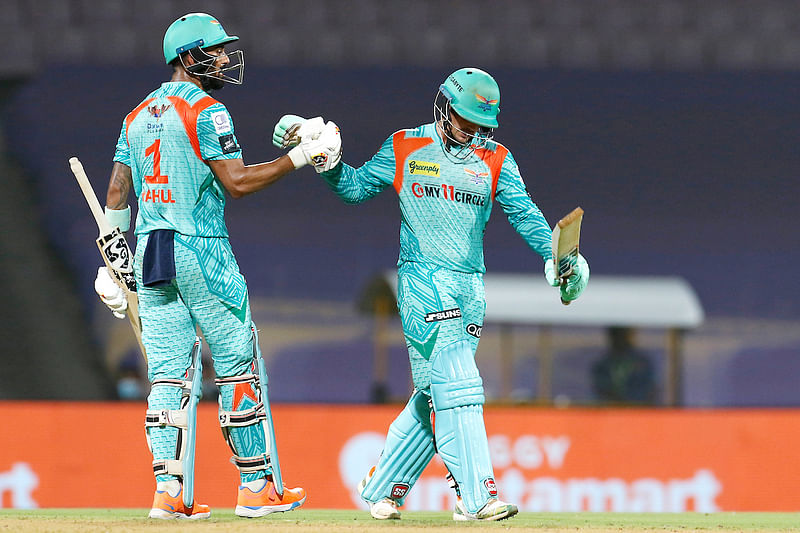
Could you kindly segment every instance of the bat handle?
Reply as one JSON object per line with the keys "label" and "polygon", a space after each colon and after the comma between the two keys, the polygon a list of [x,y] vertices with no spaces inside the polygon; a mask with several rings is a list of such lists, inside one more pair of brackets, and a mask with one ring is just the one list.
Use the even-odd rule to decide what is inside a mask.
{"label": "bat handle", "polygon": [[[561,277],[560,280],[560,286],[566,285],[568,276],[565,277]],[[562,296],[561,301],[561,303],[566,306],[566,305],[570,305],[571,301],[565,300],[564,300]]]}

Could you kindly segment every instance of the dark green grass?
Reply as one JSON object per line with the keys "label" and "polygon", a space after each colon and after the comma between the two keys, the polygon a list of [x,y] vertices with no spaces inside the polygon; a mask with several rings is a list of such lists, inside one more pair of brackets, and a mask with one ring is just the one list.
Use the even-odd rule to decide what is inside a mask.
{"label": "dark green grass", "polygon": [[690,513],[672,514],[636,513],[521,513],[511,519],[495,523],[464,523],[452,521],[450,512],[404,512],[400,521],[377,521],[372,519],[366,511],[340,510],[300,510],[253,520],[236,518],[231,510],[213,509],[211,520],[190,523],[186,521],[164,523],[146,519],[147,509],[42,509],[38,510],[0,510],[0,531],[46,531],[111,530],[118,527],[126,531],[153,531],[156,525],[166,526],[175,531],[191,528],[195,531],[223,528],[227,531],[251,531],[254,526],[266,529],[293,528],[306,531],[369,530],[377,528],[446,528],[450,529],[473,528],[562,530],[645,531],[800,531],[800,513],[720,513],[710,514]]}

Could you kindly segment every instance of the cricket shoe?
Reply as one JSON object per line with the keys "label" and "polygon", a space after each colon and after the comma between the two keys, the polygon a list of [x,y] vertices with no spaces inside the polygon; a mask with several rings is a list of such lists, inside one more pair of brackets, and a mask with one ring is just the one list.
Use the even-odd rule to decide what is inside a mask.
{"label": "cricket shoe", "polygon": [[303,505],[306,499],[306,491],[302,488],[285,488],[282,496],[278,495],[272,480],[266,480],[260,490],[255,491],[245,485],[240,485],[238,491],[237,505],[235,509],[235,514],[241,517],[252,518],[265,516],[271,513],[290,511]]}
{"label": "cricket shoe", "polygon": [[[371,516],[376,519],[380,520],[393,519],[400,519],[401,516],[399,511],[397,502],[393,499],[388,497],[376,502],[368,502]],[[365,477],[360,482],[358,486],[358,494],[362,494],[369,480],[375,472],[376,468],[374,465]]]}
{"label": "cricket shoe", "polygon": [[172,496],[168,490],[156,490],[152,506],[148,516],[157,519],[188,519],[193,520],[202,519],[206,519],[210,517],[210,508],[206,505],[195,503],[189,509],[184,505],[182,497],[182,486],[178,491],[176,495]]}
{"label": "cricket shoe", "polygon": [[453,520],[458,521],[478,520],[491,521],[496,521],[510,518],[518,513],[518,509],[516,505],[503,502],[495,498],[491,498],[480,510],[473,514],[468,512],[465,507],[461,498],[459,497],[456,502],[455,510],[453,514]]}
{"label": "cricket shoe", "polygon": [[398,506],[396,501],[390,498],[385,498],[377,502],[369,502],[370,512],[372,517],[379,520],[394,519],[400,519],[401,515],[398,509]]}

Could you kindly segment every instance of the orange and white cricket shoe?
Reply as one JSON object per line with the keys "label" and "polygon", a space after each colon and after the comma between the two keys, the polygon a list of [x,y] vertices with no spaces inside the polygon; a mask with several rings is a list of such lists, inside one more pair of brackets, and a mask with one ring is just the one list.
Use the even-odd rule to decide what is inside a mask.
{"label": "orange and white cricket shoe", "polygon": [[188,508],[184,505],[182,497],[182,488],[181,486],[176,495],[171,495],[168,490],[156,490],[151,510],[150,509],[149,518],[164,519],[189,519],[193,520],[202,519],[206,519],[210,517],[210,508],[206,505],[194,503],[192,507]]}
{"label": "orange and white cricket shoe", "polygon": [[236,516],[249,518],[260,517],[276,512],[283,512],[290,511],[303,505],[306,499],[306,491],[302,488],[292,488],[284,487],[284,492],[282,497],[277,494],[273,483],[270,479],[266,479],[262,489],[255,491],[244,485],[239,485],[237,504],[235,511]]}

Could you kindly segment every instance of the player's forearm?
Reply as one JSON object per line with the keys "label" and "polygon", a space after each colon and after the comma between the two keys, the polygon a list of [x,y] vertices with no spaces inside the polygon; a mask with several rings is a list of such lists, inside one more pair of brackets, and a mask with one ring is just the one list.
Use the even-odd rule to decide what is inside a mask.
{"label": "player's forearm", "polygon": [[225,188],[233,198],[239,198],[266,188],[294,169],[294,165],[286,155],[275,160],[268,162],[251,165],[244,165],[241,159],[209,161],[210,166]]}
{"label": "player's forearm", "polygon": [[355,204],[363,202],[375,196],[382,188],[373,189],[368,186],[367,180],[368,174],[363,165],[360,169],[356,169],[344,163],[340,163],[334,169],[320,174],[323,178],[330,189],[346,203],[351,204]]}
{"label": "player's forearm", "polygon": [[552,259],[552,231],[546,219],[528,192],[513,157],[509,154],[506,159],[499,178],[495,200],[502,208],[512,226],[533,250],[546,260]]}
{"label": "player's forearm", "polygon": [[545,260],[552,258],[552,232],[543,218],[539,219],[536,217],[527,217],[523,219],[521,217],[516,224],[512,221],[512,225],[529,246]]}
{"label": "player's forearm", "polygon": [[132,186],[132,176],[130,167],[115,161],[109,182],[106,199],[106,206],[111,209],[125,209],[128,204],[128,196]]}
{"label": "player's forearm", "polygon": [[526,195],[527,203],[530,204],[526,206],[511,204],[500,204],[506,214],[510,224],[532,249],[546,260],[552,258],[552,232],[544,216],[535,204],[534,205]]}

